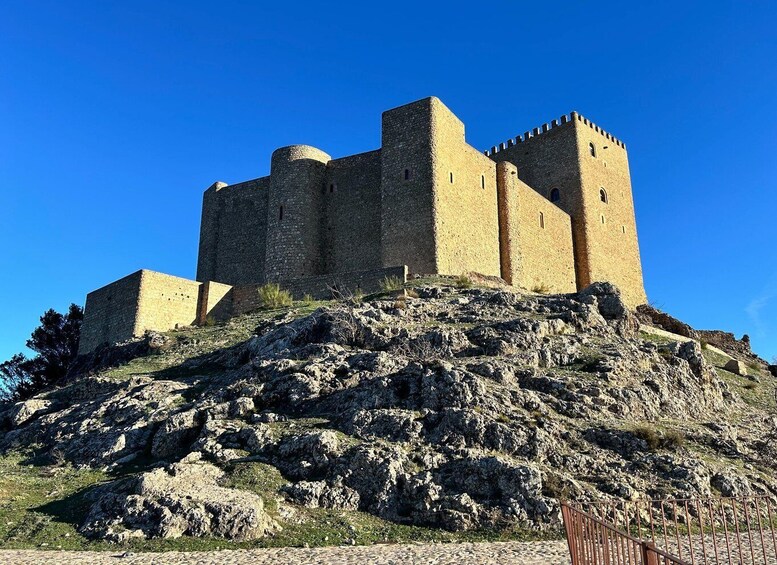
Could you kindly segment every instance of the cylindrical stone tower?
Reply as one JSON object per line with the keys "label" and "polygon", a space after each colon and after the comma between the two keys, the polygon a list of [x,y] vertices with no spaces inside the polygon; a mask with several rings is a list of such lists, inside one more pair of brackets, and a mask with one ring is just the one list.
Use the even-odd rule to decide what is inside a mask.
{"label": "cylindrical stone tower", "polygon": [[270,187],[268,198],[267,236],[265,268],[267,281],[278,282],[295,278],[322,274],[322,238],[321,233],[322,195],[325,184],[326,166],[331,157],[318,149],[303,145],[294,145],[278,149],[272,154]]}

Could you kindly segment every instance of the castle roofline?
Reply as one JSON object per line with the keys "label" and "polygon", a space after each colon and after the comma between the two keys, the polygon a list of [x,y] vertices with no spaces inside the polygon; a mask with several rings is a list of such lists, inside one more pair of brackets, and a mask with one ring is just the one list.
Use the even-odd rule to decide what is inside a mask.
{"label": "castle roofline", "polygon": [[576,121],[586,125],[621,148],[626,149],[626,144],[574,110],[569,114],[564,114],[558,119],[552,120],[549,124],[545,123],[524,133],[492,147],[484,151],[485,156],[491,156],[505,149],[539,136],[553,129],[572,123]]}

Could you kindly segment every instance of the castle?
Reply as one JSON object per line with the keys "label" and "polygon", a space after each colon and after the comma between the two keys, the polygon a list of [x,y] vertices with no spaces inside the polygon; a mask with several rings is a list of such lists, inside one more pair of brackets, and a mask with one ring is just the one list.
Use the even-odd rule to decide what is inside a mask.
{"label": "castle", "polygon": [[386,276],[406,280],[409,274],[460,274],[472,272],[499,277],[520,288],[550,292],[573,292],[595,281],[609,281],[619,286],[626,302],[634,307],[646,301],[642,275],[626,146],[575,111],[482,152],[466,143],[464,125],[438,98],[431,97],[383,112],[381,149],[336,159],[311,146],[297,145],[276,149],[271,158],[270,175],[232,185],[216,182],[204,194],[196,281],[142,270],[88,294],[79,353],[88,353],[102,344],[119,342],[144,333],[203,322],[207,316],[220,321],[258,307],[258,286],[273,281],[297,295],[323,296],[333,284],[373,292]]}

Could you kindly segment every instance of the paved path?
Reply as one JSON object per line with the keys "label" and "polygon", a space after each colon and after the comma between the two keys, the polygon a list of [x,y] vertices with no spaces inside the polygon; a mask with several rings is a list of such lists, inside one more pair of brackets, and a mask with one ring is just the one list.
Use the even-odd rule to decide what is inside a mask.
{"label": "paved path", "polygon": [[123,557],[121,552],[83,552],[20,550],[0,550],[0,564],[51,564],[58,565],[85,564],[148,565],[152,564],[233,565],[399,565],[457,565],[478,564],[501,565],[570,565],[566,543],[562,542],[516,542],[443,544],[381,545],[349,547],[257,549],[253,550],[226,550],[215,552],[196,552],[136,553]]}

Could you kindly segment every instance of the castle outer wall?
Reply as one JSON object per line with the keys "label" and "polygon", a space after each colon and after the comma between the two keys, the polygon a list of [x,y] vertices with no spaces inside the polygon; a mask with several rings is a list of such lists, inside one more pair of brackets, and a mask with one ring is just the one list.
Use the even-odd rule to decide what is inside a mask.
{"label": "castle outer wall", "polygon": [[316,148],[304,145],[285,146],[272,153],[270,175],[232,185],[216,182],[204,192],[196,282],[143,270],[88,295],[81,352],[89,352],[102,343],[122,341],[150,329],[164,330],[212,319],[224,319],[257,307],[256,288],[270,281],[294,291],[322,297],[332,285],[375,291],[385,274],[430,274],[459,275],[471,272],[500,277],[516,287],[545,292],[572,292],[598,280],[617,284],[631,307],[645,302],[626,145],[578,114],[567,115],[481,153],[466,142],[464,125],[438,98],[431,97],[383,112],[380,149],[336,159]]}

